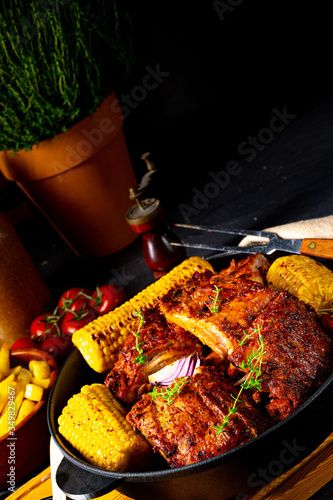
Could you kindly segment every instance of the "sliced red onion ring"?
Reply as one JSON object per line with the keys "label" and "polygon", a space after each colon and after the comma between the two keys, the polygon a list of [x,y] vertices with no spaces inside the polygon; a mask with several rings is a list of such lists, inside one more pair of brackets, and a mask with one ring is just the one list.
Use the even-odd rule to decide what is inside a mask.
{"label": "sliced red onion ring", "polygon": [[196,369],[201,365],[200,360],[197,355],[192,355],[178,360],[149,376],[149,381],[153,383],[162,387],[167,387],[173,380],[177,378],[189,376],[194,376]]}

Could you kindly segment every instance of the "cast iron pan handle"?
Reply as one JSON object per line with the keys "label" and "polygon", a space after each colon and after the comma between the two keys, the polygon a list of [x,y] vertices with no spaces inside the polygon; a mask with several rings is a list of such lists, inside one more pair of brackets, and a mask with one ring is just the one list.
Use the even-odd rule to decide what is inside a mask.
{"label": "cast iron pan handle", "polygon": [[59,487],[69,499],[78,500],[88,500],[96,498],[114,490],[124,481],[121,477],[113,479],[108,477],[90,472],[78,467],[70,462],[64,457],[58,467],[56,474],[56,481]]}

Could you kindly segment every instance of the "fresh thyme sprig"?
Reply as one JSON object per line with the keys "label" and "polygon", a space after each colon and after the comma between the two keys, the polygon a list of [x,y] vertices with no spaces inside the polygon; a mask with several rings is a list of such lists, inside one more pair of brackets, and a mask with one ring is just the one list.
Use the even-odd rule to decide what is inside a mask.
{"label": "fresh thyme sprig", "polygon": [[244,389],[242,385],[241,388],[236,397],[232,394],[229,395],[234,399],[234,402],[232,406],[228,408],[228,413],[224,418],[222,424],[219,426],[215,425],[213,426],[217,431],[216,435],[218,435],[223,432],[227,432],[226,428],[229,422],[231,415],[235,414],[236,413],[238,409],[236,405],[239,403],[237,402],[243,402],[239,400],[243,389]]}
{"label": "fresh thyme sprig", "polygon": [[215,284],[214,286],[215,292],[215,297],[209,296],[213,301],[213,305],[208,307],[211,312],[211,313],[216,314],[218,311],[218,302],[222,301],[219,299],[219,295],[222,288],[218,288]]}
{"label": "fresh thyme sprig", "polygon": [[254,333],[258,330],[254,329],[255,330],[250,333],[247,333],[244,329],[243,334],[243,336],[241,340],[237,340],[240,346],[241,346],[245,345],[248,341],[249,340],[253,340],[253,337]]}
{"label": "fresh thyme sprig", "polygon": [[157,387],[156,384],[153,388],[153,392],[147,393],[152,396],[153,402],[157,396],[162,397],[163,397],[166,402],[168,405],[172,404],[175,396],[180,394],[182,391],[183,386],[189,382],[189,377],[184,377],[179,379],[176,381],[175,379],[173,382],[174,385],[170,388],[171,387],[164,388],[166,389],[161,388],[159,392]]}
{"label": "fresh thyme sprig", "polygon": [[240,400],[241,393],[245,390],[253,389],[260,390],[261,377],[262,371],[263,357],[267,351],[265,349],[267,342],[264,342],[259,328],[255,329],[250,335],[245,333],[243,339],[239,341],[240,345],[244,345],[248,340],[253,338],[253,333],[258,333],[258,349],[252,352],[248,357],[246,361],[243,360],[240,366],[241,370],[248,371],[240,385],[240,389],[236,397],[231,394],[231,396],[234,400],[233,405],[228,407],[228,412],[225,416],[220,426],[215,425],[213,426],[217,431],[217,436],[222,432],[228,432],[226,428],[229,422],[231,416],[237,412],[237,405]]}
{"label": "fresh thyme sprig", "polygon": [[144,321],[144,316],[142,313],[141,309],[138,309],[134,315],[140,318],[140,320],[137,332],[132,331],[133,335],[135,336],[136,342],[136,349],[138,353],[138,355],[135,360],[135,363],[139,363],[144,364],[145,360],[148,357],[145,355],[143,355],[143,351],[141,347],[142,343],[143,342],[139,342],[140,337],[141,333],[141,329],[143,325]]}
{"label": "fresh thyme sprig", "polygon": [[243,360],[239,368],[245,371],[249,369],[249,376],[245,378],[244,382],[242,384],[244,387],[244,389],[253,389],[260,390],[261,377],[262,371],[263,357],[266,352],[265,347],[267,343],[263,341],[263,338],[259,331],[258,338],[258,349],[250,354],[246,361]]}

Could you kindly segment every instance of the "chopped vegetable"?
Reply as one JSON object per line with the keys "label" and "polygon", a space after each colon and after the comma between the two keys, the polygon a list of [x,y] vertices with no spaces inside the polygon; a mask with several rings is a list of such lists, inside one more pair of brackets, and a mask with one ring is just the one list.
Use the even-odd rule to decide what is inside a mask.
{"label": "chopped vegetable", "polygon": [[28,399],[24,399],[19,410],[16,421],[15,425],[17,426],[24,418],[32,412],[35,407],[37,403]]}
{"label": "chopped vegetable", "polygon": [[15,383],[16,376],[13,372],[5,379],[0,382],[0,415],[7,403],[8,399],[8,388],[14,381]]}
{"label": "chopped vegetable", "polygon": [[199,358],[195,355],[191,355],[180,359],[171,364],[166,366],[157,372],[149,376],[149,382],[154,383],[159,386],[166,387],[172,383],[175,379],[188,376],[193,376],[201,363]]}
{"label": "chopped vegetable", "polygon": [[37,378],[32,376],[31,383],[39,386],[45,388],[43,389],[48,389],[50,384],[50,378],[42,379]]}
{"label": "chopped vegetable", "polygon": [[40,386],[35,384],[30,383],[28,384],[27,384],[24,396],[26,398],[36,402],[41,401],[44,393],[44,388]]}
{"label": "chopped vegetable", "polygon": [[31,372],[33,377],[37,379],[46,379],[50,377],[50,375],[51,371],[50,366],[46,361],[42,360],[31,360],[29,363],[29,369]]}

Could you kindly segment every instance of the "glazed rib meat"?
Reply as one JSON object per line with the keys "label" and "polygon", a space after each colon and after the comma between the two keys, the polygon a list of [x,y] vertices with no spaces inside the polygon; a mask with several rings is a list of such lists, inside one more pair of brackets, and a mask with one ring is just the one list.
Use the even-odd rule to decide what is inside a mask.
{"label": "glazed rib meat", "polygon": [[172,468],[188,465],[223,453],[255,437],[267,428],[267,423],[261,414],[254,406],[244,393],[237,405],[237,412],[232,415],[227,425],[228,432],[222,432],[218,433],[214,426],[220,427],[234,401],[231,394],[235,397],[238,391],[217,372],[212,368],[201,366],[193,377],[188,377],[179,394],[175,396],[170,405],[162,396],[156,396],[154,400],[152,395],[146,394],[135,404],[127,415],[127,420],[143,434],[153,447],[157,451],[166,459]]}
{"label": "glazed rib meat", "polygon": [[135,337],[133,333],[129,334],[126,339],[122,350],[116,363],[105,379],[105,384],[111,391],[115,397],[125,404],[132,404],[136,402],[142,394],[150,388],[148,376],[177,360],[190,354],[195,353],[201,356],[203,347],[199,340],[193,335],[177,325],[168,323],[157,306],[144,312],[144,322],[140,330],[139,344],[141,343],[140,347],[146,357],[143,364],[136,361],[138,354]]}
{"label": "glazed rib meat", "polygon": [[184,284],[174,287],[165,295],[161,298],[160,306],[168,321],[175,323],[194,334],[205,344],[222,357],[230,356],[234,349],[238,344],[238,340],[242,338],[244,330],[248,329],[254,320],[267,306],[272,299],[276,296],[277,292],[270,289],[265,285],[265,275],[268,265],[267,259],[261,253],[247,257],[237,263],[232,262],[230,267],[215,274],[207,272],[194,276]]}
{"label": "glazed rib meat", "polygon": [[[168,320],[174,322],[193,333],[219,355],[230,360],[234,366],[241,368],[242,362],[246,363],[248,357],[258,349],[258,334],[262,336],[266,352],[263,358],[261,388],[254,395],[255,400],[264,402],[268,413],[273,420],[281,420],[287,416],[306,400],[312,392],[322,384],[331,371],[332,349],[332,341],[322,330],[315,311],[290,293],[274,291],[265,285],[266,257],[259,255],[255,255],[231,264],[229,268],[215,274],[204,273],[189,280],[184,285],[173,288],[161,300],[161,308]],[[247,335],[251,338],[243,345],[239,345]]]}
{"label": "glazed rib meat", "polygon": [[288,292],[280,292],[261,314],[254,321],[251,328],[247,331],[248,341],[242,346],[238,346],[231,355],[231,359],[234,364],[239,366],[243,360],[247,360],[252,352],[258,352],[259,344],[259,334],[261,336],[265,354],[262,358],[262,381],[260,385],[261,393],[254,394],[254,398],[258,401],[264,397],[269,398],[266,408],[270,416],[275,420],[281,420],[286,417],[305,401],[325,380],[331,372],[332,352],[332,340],[322,329],[319,323],[314,309]]}

